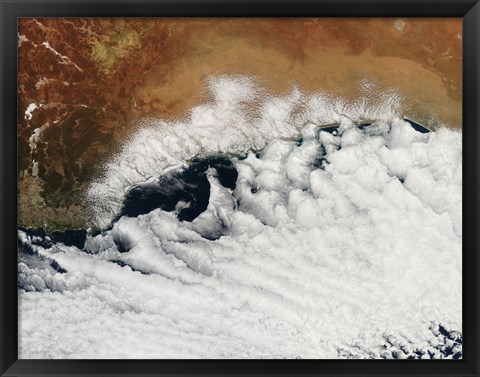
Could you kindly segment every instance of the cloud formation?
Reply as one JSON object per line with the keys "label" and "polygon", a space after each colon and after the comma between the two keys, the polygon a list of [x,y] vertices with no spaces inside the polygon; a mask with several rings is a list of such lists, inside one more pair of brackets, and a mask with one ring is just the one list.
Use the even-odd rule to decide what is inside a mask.
{"label": "cloud formation", "polygon": [[155,119],[142,121],[140,130],[125,145],[122,151],[104,166],[104,175],[90,186],[86,198],[90,205],[92,223],[101,228],[108,226],[120,209],[125,193],[134,185],[155,180],[161,175],[185,165],[190,159],[215,154],[234,154],[244,153],[250,150],[260,150],[274,139],[287,139],[296,137],[307,124],[325,125],[342,122],[342,118],[360,122],[364,120],[379,120],[388,121],[398,117],[402,97],[395,90],[377,93],[370,88],[365,91],[365,96],[354,102],[322,93],[304,93],[297,89],[284,96],[274,96],[264,89],[250,76],[217,76],[208,79],[208,91],[212,98],[211,102],[194,107],[185,121],[168,122]]}
{"label": "cloud formation", "polygon": [[[110,198],[112,211],[122,203],[105,192],[116,186],[119,192],[160,169],[179,165],[190,154],[197,154],[195,145],[216,145],[205,153],[222,151],[237,152],[248,146],[263,150],[259,153],[249,152],[245,159],[231,158],[239,174],[234,190],[221,186],[216,169],[209,169],[210,197],[207,210],[191,222],[178,220],[175,213],[157,209],[137,217],[121,217],[110,230],[87,238],[84,250],[59,244],[42,245],[20,230],[18,237],[32,248],[30,253],[23,252],[20,264],[20,358],[311,358],[452,357],[461,353],[462,171],[461,133],[443,129],[422,135],[401,119],[379,120],[367,127],[358,127],[345,116],[335,133],[322,132],[313,121],[301,126],[302,141],[280,140],[294,135],[296,128],[282,128],[282,123],[256,128],[245,140],[241,127],[212,141],[208,127],[204,136],[188,134],[188,126],[177,125],[175,136],[162,133],[166,126],[141,131],[110,166],[106,179],[95,186],[103,200]],[[192,118],[204,116],[222,125],[209,108],[193,111]],[[249,90],[232,89],[232,96],[249,98]],[[185,144],[181,149],[178,138],[184,138]],[[267,140],[273,129],[276,133]]]}

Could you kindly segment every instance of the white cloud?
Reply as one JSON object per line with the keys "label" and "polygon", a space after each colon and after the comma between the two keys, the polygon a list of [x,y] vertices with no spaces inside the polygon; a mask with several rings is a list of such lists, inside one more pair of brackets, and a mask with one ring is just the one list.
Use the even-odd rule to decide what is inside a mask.
{"label": "white cloud", "polygon": [[[61,274],[27,258],[20,269],[28,291],[20,293],[20,358],[315,358],[407,356],[420,349],[441,358],[439,347],[446,341],[438,326],[462,332],[461,271],[462,222],[461,211],[461,133],[443,130],[424,135],[414,132],[408,123],[398,120],[380,122],[361,131],[345,120],[337,137],[307,125],[302,143],[278,140],[269,143],[258,158],[251,152],[244,160],[234,160],[239,175],[234,192],[220,185],[213,170],[207,172],[212,191],[208,209],[192,222],[179,222],[173,213],[158,210],[133,218],[121,218],[112,229],[86,241],[87,252],[61,245],[45,248],[32,246],[43,259],[55,261],[68,272]],[[135,181],[160,174],[163,168],[179,164],[188,156],[198,153],[193,133],[182,133],[191,127],[177,124],[174,133],[166,125],[141,131],[111,165],[106,179],[94,187],[107,191],[116,184],[119,192]],[[186,141],[185,153],[163,148],[165,135]],[[231,151],[236,152],[263,132],[261,126]],[[130,251],[120,254],[114,243],[121,241]],[[219,151],[224,134],[208,152]],[[110,210],[116,209],[115,199],[102,192],[101,196],[113,201]],[[318,168],[319,159],[325,152],[323,169]],[[224,235],[216,240],[208,235],[220,233]],[[219,119],[207,118],[216,125]],[[383,347],[389,337],[388,350]]]}

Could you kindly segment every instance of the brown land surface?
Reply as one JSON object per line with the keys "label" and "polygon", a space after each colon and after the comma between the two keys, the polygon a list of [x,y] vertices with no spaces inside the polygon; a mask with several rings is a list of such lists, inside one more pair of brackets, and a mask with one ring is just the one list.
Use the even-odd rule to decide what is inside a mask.
{"label": "brown land surface", "polygon": [[[244,74],[257,76],[265,87],[274,93],[287,93],[295,85],[305,91],[324,91],[353,100],[362,95],[359,83],[365,78],[376,84],[377,90],[396,89],[403,97],[403,115],[434,128],[441,125],[453,128],[461,128],[462,30],[461,19],[94,19],[19,19],[18,124],[19,177],[19,225],[57,229],[87,226],[82,194],[90,181],[101,173],[101,162],[110,157],[135,128],[135,120],[150,116],[172,119],[187,116],[191,107],[206,100],[205,76],[222,74]],[[35,104],[36,109],[26,114],[29,104]],[[32,137],[37,129],[38,137]]]}

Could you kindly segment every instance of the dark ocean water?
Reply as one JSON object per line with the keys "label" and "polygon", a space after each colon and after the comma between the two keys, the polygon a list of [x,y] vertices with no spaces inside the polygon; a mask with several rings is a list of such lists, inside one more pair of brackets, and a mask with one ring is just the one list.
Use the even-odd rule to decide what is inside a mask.
{"label": "dark ocean water", "polygon": [[[168,173],[160,177],[157,182],[136,186],[129,190],[125,197],[122,209],[117,219],[123,216],[135,217],[150,212],[155,209],[160,208],[165,211],[172,211],[177,210],[177,216],[180,221],[192,221],[208,208],[210,193],[210,184],[207,178],[207,170],[211,168],[215,169],[220,183],[226,188],[235,189],[238,174],[230,158],[221,156],[212,156],[207,158],[195,160],[186,168]],[[182,202],[184,203],[183,207],[178,205]]]}

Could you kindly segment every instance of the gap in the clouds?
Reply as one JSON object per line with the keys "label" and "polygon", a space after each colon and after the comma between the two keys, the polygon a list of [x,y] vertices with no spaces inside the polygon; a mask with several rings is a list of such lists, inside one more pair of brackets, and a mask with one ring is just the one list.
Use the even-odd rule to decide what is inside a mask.
{"label": "gap in the clouds", "polygon": [[[54,240],[51,235],[47,235],[43,228],[29,228],[19,227],[18,238],[17,244],[18,250],[19,262],[25,263],[28,266],[35,268],[40,268],[45,271],[50,270],[51,273],[56,273],[63,274],[69,272],[64,268],[55,260],[39,254],[39,248],[47,249],[53,247],[56,243],[60,243],[58,233],[58,231]],[[28,285],[20,275],[17,284],[20,289],[30,290]],[[61,243],[65,245],[62,241]]]}
{"label": "gap in the clouds", "polygon": [[331,133],[335,135],[336,135],[337,131],[338,125],[333,125],[335,126],[327,127],[323,127],[319,130],[326,132]]}
{"label": "gap in the clouds", "polygon": [[108,262],[114,263],[123,268],[125,267],[129,267],[133,272],[138,272],[142,274],[143,275],[149,275],[151,274],[141,270],[140,270],[137,268],[135,268],[129,264],[121,260],[111,260]]}
{"label": "gap in the clouds", "polygon": [[32,242],[34,245],[41,246],[45,248],[49,248],[55,243],[61,243],[67,246],[74,246],[82,250],[84,247],[87,235],[87,230],[83,229],[76,229],[60,231],[55,231],[51,233],[47,234],[43,228],[33,228],[19,227],[18,229],[24,232],[29,236],[32,237]]}
{"label": "gap in the clouds", "polygon": [[50,264],[51,267],[61,274],[63,274],[67,272],[67,270],[60,266],[60,265],[57,261],[53,260],[52,260]]}
{"label": "gap in the clouds", "polygon": [[124,216],[133,217],[148,213],[158,208],[170,212],[174,211],[180,221],[192,221],[208,208],[210,194],[210,184],[207,177],[207,171],[211,168],[215,169],[218,181],[226,188],[235,189],[238,174],[229,156],[211,156],[206,158],[193,160],[187,168],[171,172],[162,176],[155,182],[135,186],[127,192],[120,212],[114,222]]}
{"label": "gap in the clouds", "polygon": [[407,118],[404,118],[403,120],[409,123],[415,131],[422,133],[429,133],[430,131],[429,129]]}

